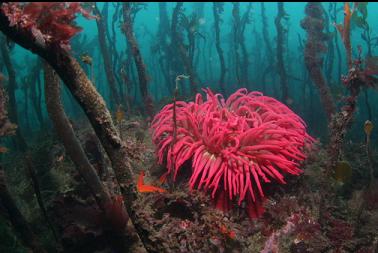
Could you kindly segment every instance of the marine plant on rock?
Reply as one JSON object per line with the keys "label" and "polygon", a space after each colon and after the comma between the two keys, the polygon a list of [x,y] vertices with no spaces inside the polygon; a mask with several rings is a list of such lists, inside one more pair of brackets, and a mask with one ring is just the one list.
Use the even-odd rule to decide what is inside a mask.
{"label": "marine plant on rock", "polygon": [[82,29],[73,24],[77,14],[81,14],[87,18],[93,18],[88,11],[83,8],[80,3],[76,2],[32,2],[28,3],[6,3],[1,6],[1,9],[8,18],[11,26],[16,26],[20,29],[31,30],[35,41],[39,44],[43,46],[47,44],[57,44],[63,47],[69,48],[69,40],[76,34],[82,30]]}

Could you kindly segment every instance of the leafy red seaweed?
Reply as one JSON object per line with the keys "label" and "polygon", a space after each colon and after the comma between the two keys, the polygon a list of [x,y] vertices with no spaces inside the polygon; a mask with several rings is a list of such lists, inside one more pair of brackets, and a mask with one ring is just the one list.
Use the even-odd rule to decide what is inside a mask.
{"label": "leafy red seaweed", "polygon": [[1,6],[1,11],[8,17],[11,26],[18,26],[19,28],[29,30],[32,34],[37,43],[44,47],[47,44],[57,44],[64,48],[69,48],[69,40],[75,35],[83,29],[74,24],[77,14],[81,14],[86,18],[93,18],[88,11],[83,8],[80,3],[76,2],[32,2],[30,3],[6,3]]}

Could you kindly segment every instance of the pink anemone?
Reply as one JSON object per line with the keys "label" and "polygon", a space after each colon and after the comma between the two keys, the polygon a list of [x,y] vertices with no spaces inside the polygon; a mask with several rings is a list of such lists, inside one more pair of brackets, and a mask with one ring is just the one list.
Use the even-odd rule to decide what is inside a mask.
{"label": "pink anemone", "polygon": [[189,182],[190,189],[197,188],[210,193],[213,198],[222,198],[219,205],[225,209],[224,199],[228,202],[236,199],[239,205],[246,199],[248,215],[255,217],[262,213],[261,201],[265,198],[262,184],[273,183],[285,184],[285,174],[298,175],[302,172],[299,163],[305,159],[304,148],[313,142],[313,138],[306,133],[306,125],[303,120],[285,105],[273,98],[265,96],[259,92],[249,92],[245,89],[239,89],[226,100],[219,94],[213,94],[211,90],[206,89],[207,100],[203,101],[202,95],[198,93],[194,102],[188,102],[180,101],[176,102],[176,140],[174,140],[173,103],[166,105],[154,118],[151,126],[153,137],[153,142],[157,147],[157,153],[160,164],[166,163],[168,169],[166,175],[171,174],[175,180],[180,169],[186,161],[191,160],[192,173]]}

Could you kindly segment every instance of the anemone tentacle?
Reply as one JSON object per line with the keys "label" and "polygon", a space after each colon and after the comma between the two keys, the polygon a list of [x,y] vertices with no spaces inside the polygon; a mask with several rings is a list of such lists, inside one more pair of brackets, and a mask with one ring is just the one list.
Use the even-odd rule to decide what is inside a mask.
{"label": "anemone tentacle", "polygon": [[263,188],[265,184],[272,183],[285,184],[285,174],[298,175],[302,172],[300,168],[300,162],[306,159],[304,148],[309,146],[315,141],[306,131],[306,123],[285,105],[273,98],[265,96],[259,92],[249,92],[244,88],[237,91],[225,100],[221,94],[215,94],[209,89],[203,89],[206,94],[206,100],[198,93],[194,102],[188,102],[180,101],[176,102],[176,139],[174,141],[173,104],[166,105],[154,118],[151,125],[153,141],[157,148],[158,161],[162,164],[166,161],[168,174],[173,173],[175,179],[183,164],[188,160],[192,160],[192,173],[189,182],[190,189],[197,188],[211,193],[212,199],[217,195],[227,196],[230,201],[236,198],[239,205],[246,200],[249,214],[260,208],[261,201],[265,196]]}

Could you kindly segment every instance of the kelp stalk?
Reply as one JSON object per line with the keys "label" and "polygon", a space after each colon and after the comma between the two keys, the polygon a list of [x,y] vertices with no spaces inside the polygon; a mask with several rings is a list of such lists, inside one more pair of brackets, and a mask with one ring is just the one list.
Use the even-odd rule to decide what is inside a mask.
{"label": "kelp stalk", "polygon": [[81,106],[89,120],[110,160],[127,205],[125,205],[133,222],[133,215],[132,204],[137,197],[133,174],[127,151],[112,120],[111,115],[106,106],[105,102],[86,75],[78,62],[64,49],[54,44],[43,45],[36,43],[30,30],[24,29],[19,29],[15,26],[11,26],[7,16],[2,12],[0,12],[0,30],[19,45],[37,54],[46,60],[53,68]]}
{"label": "kelp stalk", "polygon": [[[6,178],[5,173],[3,169],[0,164],[0,215],[4,217],[5,219],[10,221],[15,232],[23,245],[34,252],[38,253],[42,253],[46,252],[42,247],[37,236],[34,233],[27,222],[24,216],[20,211],[10,193],[7,187]],[[1,83],[3,78],[0,73],[0,138],[11,135],[15,134],[16,125],[12,124],[8,119],[8,113],[6,109],[8,99],[6,96]]]}
{"label": "kelp stalk", "polygon": [[[43,253],[47,252],[41,245],[37,236],[33,232],[30,227],[25,218],[18,208],[15,201],[12,197],[6,185],[6,180],[4,170],[0,165],[0,215],[7,217],[10,221],[18,237],[23,245],[31,250],[35,253]],[[2,212],[4,207],[5,213]]]}
{"label": "kelp stalk", "polygon": [[139,87],[141,94],[145,107],[146,114],[151,117],[153,116],[152,99],[148,92],[148,85],[149,79],[146,66],[144,63],[137,41],[134,34],[133,23],[133,19],[132,15],[136,12],[133,13],[132,5],[137,3],[129,3],[125,2],[123,5],[123,17],[124,21],[123,26],[123,32],[124,32],[129,46],[130,46],[138,74],[139,83]]}
{"label": "kelp stalk", "polygon": [[110,101],[111,109],[114,110],[116,106],[113,104],[120,105],[120,100],[118,92],[116,88],[116,84],[115,75],[112,67],[110,54],[109,51],[109,46],[107,45],[106,36],[107,27],[106,16],[101,14],[95,2],[94,4],[94,12],[97,17],[96,21],[98,30],[98,36],[101,53],[103,59],[103,63],[106,76],[111,93],[111,97]]}
{"label": "kelp stalk", "polygon": [[177,53],[184,67],[186,73],[189,77],[189,81],[190,85],[191,93],[193,96],[197,91],[198,79],[193,67],[189,54],[188,49],[186,49],[191,47],[189,46],[185,46],[183,41],[183,37],[179,30],[179,23],[180,18],[183,14],[183,3],[178,1],[172,13],[171,34],[171,46],[173,50]]}
{"label": "kelp stalk", "polygon": [[288,99],[288,80],[286,68],[285,66],[283,54],[284,54],[284,36],[285,38],[287,32],[285,31],[286,27],[285,29],[282,23],[284,21],[283,20],[287,19],[287,15],[284,9],[284,3],[282,2],[278,2],[277,4],[278,8],[278,12],[276,17],[275,20],[275,24],[277,32],[277,47],[276,51],[277,63],[277,68],[280,79],[281,88],[282,96],[282,101],[286,102]]}
{"label": "kelp stalk", "polygon": [[225,93],[225,76],[226,72],[225,61],[223,52],[222,48],[220,44],[220,26],[221,20],[220,15],[223,11],[223,3],[215,2],[213,4],[214,28],[215,28],[215,44],[217,51],[219,59],[220,67],[220,72],[219,83],[220,89],[223,94]]}
{"label": "kelp stalk", "polygon": [[[110,213],[109,207],[112,205],[112,200],[107,190],[100,180],[99,176],[97,174],[95,169],[89,161],[80,143],[75,134],[61,103],[60,94],[60,80],[58,76],[50,66],[46,63],[44,64],[45,80],[45,90],[46,106],[51,120],[58,135],[64,146],[67,153],[73,162],[80,175],[82,176],[86,184],[89,188],[99,207],[104,212],[105,219],[110,219],[113,217],[107,217]],[[122,247],[122,251],[128,249],[124,243],[117,243],[117,245]],[[115,231],[117,229],[113,229],[116,234],[122,237],[122,235],[125,231]],[[125,219],[128,219],[126,210],[123,211]],[[119,221],[119,223],[126,223],[126,221]],[[122,238],[122,241],[126,242],[126,238]]]}
{"label": "kelp stalk", "polygon": [[31,180],[32,185],[37,201],[37,202],[42,214],[42,216],[45,220],[47,224],[48,229],[50,230],[56,242],[59,243],[59,240],[53,225],[49,216],[48,215],[47,210],[44,203],[41,190],[40,184],[38,179],[37,174],[33,165],[32,159],[30,155],[31,154],[26,154],[25,157],[25,165],[27,172],[28,175]]}
{"label": "kelp stalk", "polygon": [[63,106],[61,103],[60,86],[60,82],[59,78],[47,63],[44,64],[45,88],[45,93],[46,107],[50,118],[58,135],[64,146],[67,153],[76,167],[79,173],[83,178],[87,185],[90,189],[100,208],[104,210],[105,208],[105,204],[110,202],[110,198],[109,194],[102,184],[95,170],[89,161],[81,145],[76,136],[67,116],[64,111]]}
{"label": "kelp stalk", "polygon": [[305,12],[306,16],[301,22],[301,26],[307,33],[307,39],[305,47],[305,63],[308,70],[311,78],[318,89],[321,100],[326,113],[327,118],[330,123],[332,116],[336,112],[336,107],[333,99],[331,93],[330,89],[325,79],[322,71],[323,63],[323,54],[327,51],[326,47],[325,42],[327,38],[323,32],[324,26],[324,11],[320,3],[312,3],[308,2],[305,8]]}
{"label": "kelp stalk", "polygon": [[[18,119],[17,108],[18,108],[16,100],[16,91],[17,87],[16,74],[11,60],[10,55],[9,49],[5,40],[4,36],[1,35],[0,40],[0,48],[2,56],[8,75],[8,89],[7,87],[9,102],[9,117],[10,121],[19,126]],[[22,151],[25,151],[27,146],[26,142],[23,136],[19,127],[16,130],[15,144],[17,148]]]}
{"label": "kelp stalk", "polygon": [[266,53],[266,60],[268,65],[265,69],[262,74],[262,79],[263,91],[266,92],[266,79],[268,74],[272,72],[272,71],[275,67],[275,58],[273,54],[273,51],[271,43],[269,36],[269,29],[265,6],[264,2],[261,2],[261,10],[262,28],[262,32],[264,43],[266,50],[265,55]]}

